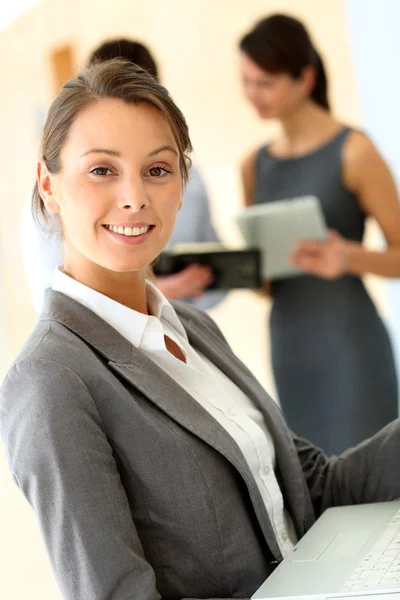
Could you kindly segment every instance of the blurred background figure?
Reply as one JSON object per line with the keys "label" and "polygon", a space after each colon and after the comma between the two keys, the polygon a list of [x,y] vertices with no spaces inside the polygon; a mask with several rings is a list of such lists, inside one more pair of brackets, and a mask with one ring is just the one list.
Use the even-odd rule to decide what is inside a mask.
{"label": "blurred background figure", "polygon": [[[21,225],[21,237],[24,266],[35,310],[41,312],[44,290],[51,286],[54,268],[63,263],[64,248],[61,233],[55,233],[47,222],[36,223],[31,212],[31,199],[29,198],[24,208]],[[218,236],[212,224],[207,190],[199,172],[192,164],[189,174],[189,180],[185,191],[182,210],[178,213],[175,230],[169,243],[169,247],[179,243],[219,242]],[[214,290],[206,291],[213,278],[211,269],[194,263],[176,274],[156,277],[154,281],[167,298],[181,300],[191,303],[204,310],[214,307],[226,296],[226,292]],[[141,43],[127,38],[107,41],[94,50],[88,61],[88,66],[96,61],[108,60],[119,57],[131,61],[146,70],[158,81],[159,75],[156,62],[149,49]]]}
{"label": "blurred background figure", "polygon": [[[240,42],[240,69],[245,95],[262,119],[278,119],[282,133],[271,142],[252,152],[242,164],[245,205],[269,202],[312,194],[318,197],[330,232],[327,242],[303,242],[294,250],[293,263],[308,274],[272,282],[267,287],[273,301],[270,323],[272,363],[279,399],[288,422],[295,433],[311,440],[330,454],[338,453],[368,437],[397,416],[398,391],[392,350],[386,330],[360,277],[366,272],[386,277],[400,277],[400,209],[395,185],[388,168],[370,140],[362,133],[336,120],[329,110],[326,75],[322,61],[302,23],[286,15],[274,15],[259,22]],[[362,244],[366,219],[373,216],[380,226],[387,241],[387,251],[380,252],[367,251]]]}

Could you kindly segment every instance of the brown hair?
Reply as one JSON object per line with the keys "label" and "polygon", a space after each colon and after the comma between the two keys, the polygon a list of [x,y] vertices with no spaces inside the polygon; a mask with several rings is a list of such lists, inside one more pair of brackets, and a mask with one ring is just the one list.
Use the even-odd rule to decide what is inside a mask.
{"label": "brown hair", "polygon": [[[187,125],[184,116],[174,102],[166,89],[144,70],[128,61],[117,59],[95,63],[80,75],[68,81],[53,102],[49,110],[42,137],[41,154],[50,173],[58,173],[62,167],[60,154],[65,144],[70,130],[78,115],[91,105],[104,98],[115,98],[134,105],[145,102],[157,108],[165,118],[169,124],[178,147],[181,174],[185,183],[188,178],[188,170],[190,163],[188,155],[192,149]],[[46,222],[49,218],[49,214],[40,195],[38,184],[36,181],[32,199],[32,212],[37,225],[42,226],[41,217]]]}
{"label": "brown hair", "polygon": [[267,72],[274,73],[288,73],[296,80],[301,74],[303,69],[308,66],[313,66],[316,71],[316,79],[314,88],[311,94],[311,98],[322,107],[329,110],[328,91],[328,84],[325,69],[321,58],[314,46],[306,28],[298,19],[282,14],[276,14],[262,20],[248,33],[242,38],[239,44],[241,50],[260,67]]}

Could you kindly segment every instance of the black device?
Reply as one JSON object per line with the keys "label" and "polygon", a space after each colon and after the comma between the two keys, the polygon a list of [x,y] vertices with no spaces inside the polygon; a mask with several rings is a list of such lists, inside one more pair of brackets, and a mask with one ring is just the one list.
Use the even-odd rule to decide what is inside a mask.
{"label": "black device", "polygon": [[261,273],[261,255],[259,250],[255,249],[232,250],[205,243],[205,244],[193,244],[192,248],[188,245],[175,247],[170,250],[165,250],[157,259],[153,267],[155,275],[168,275],[177,273],[189,265],[194,263],[208,266],[213,270],[214,280],[208,289],[228,290],[233,289],[258,289],[262,286]]}

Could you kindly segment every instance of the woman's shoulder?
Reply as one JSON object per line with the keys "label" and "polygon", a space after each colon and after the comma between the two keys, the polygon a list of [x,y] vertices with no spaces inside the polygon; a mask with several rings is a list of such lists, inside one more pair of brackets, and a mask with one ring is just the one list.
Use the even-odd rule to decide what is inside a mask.
{"label": "woman's shoulder", "polygon": [[371,138],[363,131],[359,129],[348,127],[347,130],[348,131],[343,148],[343,159],[349,161],[357,161],[372,154],[379,153]]}
{"label": "woman's shoulder", "polygon": [[[91,365],[85,361],[90,359],[90,352],[85,353],[79,340],[70,340],[71,332],[53,330],[52,324],[40,322],[27,341],[17,359],[8,372],[0,389],[0,434],[9,463],[18,485],[24,490],[54,459],[59,469],[73,446],[78,452],[82,441],[89,438],[94,431],[101,431],[105,436],[105,425],[99,409],[95,385],[91,385],[88,375]],[[98,390],[103,388],[101,377],[97,377]],[[93,381],[99,374],[99,369],[91,375]]]}
{"label": "woman's shoulder", "polygon": [[[93,371],[100,363],[94,352],[84,341],[62,324],[52,320],[40,320],[30,334],[4,378],[1,388],[1,395],[12,393],[16,386],[29,390],[45,388],[50,386],[52,381],[56,385],[55,381],[63,380],[65,384],[71,379],[75,380],[79,379],[85,382]],[[54,377],[57,373],[59,377]]]}
{"label": "woman's shoulder", "polygon": [[346,139],[343,145],[341,158],[343,173],[343,179],[349,189],[356,192],[359,187],[361,181],[363,181],[366,173],[371,172],[383,163],[383,159],[379,151],[373,141],[363,130],[351,129],[348,134]]}
{"label": "woman's shoulder", "polygon": [[259,158],[262,148],[256,148],[251,151],[245,155],[241,162],[241,176],[243,188],[244,196],[244,202],[245,206],[252,206],[254,199],[254,193],[258,156]]}
{"label": "woman's shoulder", "polygon": [[57,361],[67,361],[82,354],[89,355],[94,354],[89,346],[73,331],[61,322],[51,318],[44,318],[39,320],[23,345],[17,358],[15,363],[27,360],[47,359]]}
{"label": "woman's shoulder", "polygon": [[240,162],[242,172],[245,176],[246,173],[253,172],[257,159],[261,152],[265,150],[268,145],[264,144],[256,147],[245,153]]}
{"label": "woman's shoulder", "polygon": [[40,321],[31,334],[3,380],[0,390],[0,433],[6,449],[9,454],[16,450],[15,444],[34,445],[42,442],[46,444],[65,435],[65,430],[72,422],[79,423],[86,418],[101,423],[96,390],[106,389],[102,382],[107,380],[106,368],[85,343],[60,323],[47,321]]}

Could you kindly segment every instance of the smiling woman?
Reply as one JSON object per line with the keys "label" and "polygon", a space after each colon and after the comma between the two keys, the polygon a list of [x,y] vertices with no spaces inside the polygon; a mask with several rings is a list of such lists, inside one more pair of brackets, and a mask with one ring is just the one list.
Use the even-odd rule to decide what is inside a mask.
{"label": "smiling woman", "polygon": [[[184,182],[187,178],[187,153],[191,148],[185,121],[164,88],[141,69],[130,65],[129,81],[124,61],[113,61],[113,69],[105,63],[99,63],[84,75],[66,85],[51,107],[43,136],[42,157],[38,165],[38,177],[33,199],[33,210],[46,219],[56,216],[61,220],[65,248],[64,273],[125,304],[130,297],[129,306],[143,311],[146,307],[144,279],[146,267],[159,255],[171,236],[177,213],[181,206]],[[139,279],[143,284],[137,289]]]}

